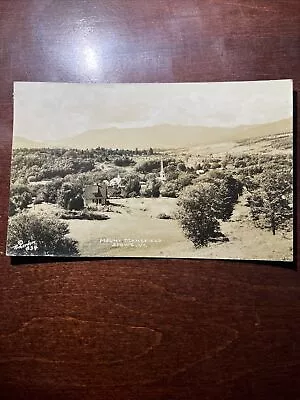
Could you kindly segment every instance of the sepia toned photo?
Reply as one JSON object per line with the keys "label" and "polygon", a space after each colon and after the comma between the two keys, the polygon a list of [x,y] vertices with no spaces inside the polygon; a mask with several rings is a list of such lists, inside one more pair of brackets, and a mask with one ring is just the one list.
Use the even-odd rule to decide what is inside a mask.
{"label": "sepia toned photo", "polygon": [[7,255],[83,257],[157,257],[293,261],[293,171],[292,80],[287,80],[242,82],[159,84],[102,84],[34,83],[17,82],[14,86],[14,123],[7,247]]}

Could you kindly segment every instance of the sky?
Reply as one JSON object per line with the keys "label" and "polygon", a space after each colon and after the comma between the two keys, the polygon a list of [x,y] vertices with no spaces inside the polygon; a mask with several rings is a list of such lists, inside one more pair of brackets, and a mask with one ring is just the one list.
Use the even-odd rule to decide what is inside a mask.
{"label": "sky", "polygon": [[164,124],[175,125],[232,127],[242,125],[262,124],[292,117],[292,80],[287,80],[267,81],[207,83],[103,84],[45,83],[14,82],[14,135],[19,136],[32,140],[59,140],[72,137],[90,130],[108,128],[139,128]]}

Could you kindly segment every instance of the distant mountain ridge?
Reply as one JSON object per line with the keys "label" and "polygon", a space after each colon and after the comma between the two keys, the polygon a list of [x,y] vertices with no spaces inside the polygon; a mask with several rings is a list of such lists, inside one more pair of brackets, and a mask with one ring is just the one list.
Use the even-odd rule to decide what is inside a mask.
{"label": "distant mountain ridge", "polygon": [[46,147],[49,145],[45,142],[41,142],[32,140],[19,136],[14,136],[13,139],[13,148],[39,148]]}
{"label": "distant mountain ridge", "polygon": [[125,129],[111,128],[86,131],[76,136],[57,141],[49,141],[41,142],[29,140],[18,136],[14,137],[13,148],[31,147],[29,148],[54,147],[80,148],[79,149],[102,147],[109,148],[129,149],[142,148],[189,148],[205,144],[224,142],[269,135],[284,132],[292,131],[292,118],[266,124],[246,125],[235,127],[213,127],[193,126],[163,125],[141,128],[123,128]]}

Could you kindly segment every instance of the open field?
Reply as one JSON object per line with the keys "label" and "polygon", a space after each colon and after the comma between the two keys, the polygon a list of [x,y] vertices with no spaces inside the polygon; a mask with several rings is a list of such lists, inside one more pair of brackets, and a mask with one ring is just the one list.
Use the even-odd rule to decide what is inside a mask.
{"label": "open field", "polygon": [[116,205],[111,208],[115,211],[108,213],[111,219],[104,221],[84,221],[72,220],[68,221],[70,228],[70,236],[79,241],[79,248],[82,255],[91,256],[109,256],[172,257],[237,259],[252,259],[281,260],[291,261],[291,234],[283,234],[278,232],[274,237],[271,232],[254,227],[248,217],[249,209],[244,204],[244,198],[239,201],[231,218],[228,222],[221,222],[221,230],[230,241],[219,243],[211,243],[206,247],[196,249],[193,245],[184,235],[177,220],[171,219],[162,220],[156,217],[161,212],[171,215],[176,211],[176,199],[164,198],[150,199],[132,198],[130,199],[119,199],[114,201]]}

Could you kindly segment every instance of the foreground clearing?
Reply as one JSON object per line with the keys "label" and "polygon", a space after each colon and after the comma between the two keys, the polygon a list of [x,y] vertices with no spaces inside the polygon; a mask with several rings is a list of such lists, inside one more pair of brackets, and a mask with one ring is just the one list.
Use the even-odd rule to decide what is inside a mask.
{"label": "foreground clearing", "polygon": [[113,200],[112,212],[108,213],[111,219],[104,221],[84,221],[72,220],[68,221],[70,228],[70,235],[79,242],[80,251],[82,256],[127,257],[170,257],[234,259],[283,260],[292,261],[292,234],[284,235],[279,232],[274,236],[269,231],[255,228],[248,219],[249,210],[243,203],[243,199],[238,203],[230,221],[221,223],[221,230],[228,238],[230,242],[211,243],[206,247],[196,249],[193,245],[184,235],[178,222],[174,219],[163,220],[156,217],[162,212],[172,216],[176,211],[176,199],[168,198],[147,199],[143,197]]}

